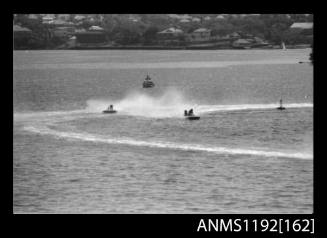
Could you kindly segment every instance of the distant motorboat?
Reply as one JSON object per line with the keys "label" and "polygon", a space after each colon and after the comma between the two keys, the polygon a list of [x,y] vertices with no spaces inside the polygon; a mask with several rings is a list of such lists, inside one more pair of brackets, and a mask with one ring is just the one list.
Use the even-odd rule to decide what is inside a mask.
{"label": "distant motorboat", "polygon": [[195,116],[193,113],[193,109],[191,109],[188,113],[186,109],[184,112],[184,115],[186,119],[191,120],[199,120],[200,118],[200,116]]}
{"label": "distant motorboat", "polygon": [[104,110],[103,113],[117,113],[117,111],[115,110]]}
{"label": "distant motorboat", "polygon": [[200,118],[200,116],[187,116],[186,119],[191,120],[199,120]]}
{"label": "distant motorboat", "polygon": [[149,76],[148,74],[143,83],[143,88],[150,88],[155,86],[156,85],[152,82],[150,77]]}
{"label": "distant motorboat", "polygon": [[113,105],[111,105],[105,110],[101,112],[106,113],[112,113],[110,114],[114,113],[117,113],[117,111],[113,109]]}

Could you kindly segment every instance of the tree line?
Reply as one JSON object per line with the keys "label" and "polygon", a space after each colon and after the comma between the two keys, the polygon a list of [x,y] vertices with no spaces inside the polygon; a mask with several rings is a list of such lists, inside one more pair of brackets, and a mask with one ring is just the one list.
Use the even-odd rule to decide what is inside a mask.
{"label": "tree line", "polygon": [[[312,43],[312,30],[305,30],[291,29],[290,26],[295,22],[313,22],[313,15],[303,14],[271,14],[249,15],[242,17],[236,17],[232,15],[228,15],[221,19],[212,16],[210,20],[203,20],[208,15],[194,14],[192,15],[202,20],[197,22],[191,21],[183,24],[179,19],[172,18],[165,14],[146,14],[134,15],[135,19],[131,20],[131,16],[126,14],[97,14],[92,22],[86,20],[75,27],[87,29],[94,24],[102,27],[107,37],[111,41],[124,45],[131,44],[155,44],[157,41],[157,33],[169,27],[175,27],[180,28],[183,32],[188,33],[202,27],[210,29],[212,35],[216,35],[223,36],[235,32],[239,32],[256,36],[266,40],[274,44],[279,44],[284,41],[287,44],[293,44]],[[68,39],[57,37],[52,37],[51,32],[54,27],[46,24],[42,24],[42,19],[29,19],[27,15],[17,14],[14,18],[14,23],[28,28],[33,31],[29,44],[35,48],[51,48],[64,43]]]}

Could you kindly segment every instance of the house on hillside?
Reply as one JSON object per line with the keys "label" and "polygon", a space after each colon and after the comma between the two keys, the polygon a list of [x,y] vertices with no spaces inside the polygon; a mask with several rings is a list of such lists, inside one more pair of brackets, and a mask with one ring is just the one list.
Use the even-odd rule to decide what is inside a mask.
{"label": "house on hillside", "polygon": [[25,47],[30,39],[32,38],[32,32],[30,29],[23,27],[22,27],[18,25],[13,25],[13,31],[14,49],[17,49]]}
{"label": "house on hillside", "polygon": [[85,31],[83,32],[77,32],[75,33],[76,41],[76,46],[79,47],[95,47],[107,44],[107,38],[104,32],[102,31]]}
{"label": "house on hillside", "polygon": [[255,37],[257,36],[253,37],[252,47],[259,47],[261,48],[271,46],[268,42],[263,39],[259,37]]}
{"label": "house on hillside", "polygon": [[53,15],[47,14],[49,15],[42,16],[42,23],[45,24],[51,24],[51,21],[52,23],[55,19],[55,16]]}
{"label": "house on hillside", "polygon": [[177,28],[173,27],[166,29],[157,33],[157,38],[159,43],[164,44],[176,43],[180,43],[181,42],[181,38],[184,36],[184,32],[181,30]]}
{"label": "house on hillside", "polygon": [[295,44],[300,44],[298,43],[307,44],[312,44],[313,40],[313,22],[301,22],[297,23],[293,23],[290,27],[288,31],[288,34],[291,36],[289,42]]}
{"label": "house on hillside", "polygon": [[95,22],[95,18],[91,15],[88,15],[85,20],[90,23],[94,23]]}
{"label": "house on hillside", "polygon": [[76,15],[74,18],[74,20],[78,22],[83,20],[87,18],[86,17],[82,15]]}
{"label": "house on hillside", "polygon": [[58,26],[60,27],[55,27],[52,31],[52,35],[56,37],[70,37],[74,35],[75,31],[75,27],[65,26]]}
{"label": "house on hillside", "polygon": [[234,48],[241,49],[246,49],[251,48],[252,44],[253,44],[253,40],[251,39],[239,39],[235,40],[232,44],[233,49]]}
{"label": "house on hillside", "polygon": [[30,35],[32,31],[29,29],[25,27],[22,27],[18,25],[13,25],[13,29],[14,37],[23,37],[28,36]]}
{"label": "house on hillside", "polygon": [[89,31],[104,31],[104,29],[102,27],[98,26],[91,26],[89,29]]}
{"label": "house on hillside", "polygon": [[52,17],[54,19],[55,18],[55,14],[39,14],[42,18],[45,17]]}
{"label": "house on hillside", "polygon": [[57,21],[56,19],[52,21],[47,24],[57,27],[62,27],[67,26],[67,27],[75,25],[73,24],[75,23],[65,21],[63,20],[58,19]]}
{"label": "house on hillside", "polygon": [[194,22],[201,22],[201,19],[197,17],[193,17],[192,20]]}
{"label": "house on hillside", "polygon": [[179,23],[189,23],[191,21],[187,19],[183,19],[179,21],[181,22]]}
{"label": "house on hillside", "polygon": [[176,14],[167,14],[168,17],[172,18],[179,19],[179,16]]}
{"label": "house on hillside", "polygon": [[239,33],[236,32],[232,32],[234,33],[228,34],[229,39],[230,38],[235,39],[239,39],[241,37]]}
{"label": "house on hillside", "polygon": [[67,41],[66,40],[65,47],[69,48],[73,48],[76,47],[76,36],[74,36],[70,37]]}
{"label": "house on hillside", "polygon": [[34,20],[38,20],[39,18],[40,17],[36,14],[28,14],[28,19]]}
{"label": "house on hillside", "polygon": [[225,19],[225,17],[221,14],[220,14],[216,16],[216,19]]}
{"label": "house on hillside", "polygon": [[139,22],[141,19],[142,18],[134,14],[130,14],[128,17],[128,20],[134,22]]}
{"label": "house on hillside", "polygon": [[182,15],[176,14],[168,14],[168,17],[179,20],[191,20],[192,17],[186,14]]}
{"label": "house on hillside", "polygon": [[289,27],[292,29],[313,29],[313,22],[302,22],[298,23],[294,23]]}
{"label": "house on hillside", "polygon": [[211,30],[204,28],[201,28],[194,30],[192,33],[188,34],[186,38],[188,42],[203,42],[210,41],[211,37]]}
{"label": "house on hillside", "polygon": [[57,17],[58,20],[67,21],[71,20],[70,19],[70,14],[58,14]]}

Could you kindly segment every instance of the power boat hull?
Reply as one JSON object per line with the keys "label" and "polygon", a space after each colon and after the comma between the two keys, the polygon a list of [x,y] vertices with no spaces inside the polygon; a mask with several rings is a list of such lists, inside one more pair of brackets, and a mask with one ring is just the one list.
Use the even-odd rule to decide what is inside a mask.
{"label": "power boat hull", "polygon": [[109,114],[117,113],[117,111],[115,110],[104,110],[103,113],[108,113],[106,114],[110,113]]}
{"label": "power boat hull", "polygon": [[186,116],[186,119],[191,120],[199,120],[200,118],[200,116]]}
{"label": "power boat hull", "polygon": [[145,82],[143,84],[143,88],[149,88],[154,87],[154,83],[150,81]]}

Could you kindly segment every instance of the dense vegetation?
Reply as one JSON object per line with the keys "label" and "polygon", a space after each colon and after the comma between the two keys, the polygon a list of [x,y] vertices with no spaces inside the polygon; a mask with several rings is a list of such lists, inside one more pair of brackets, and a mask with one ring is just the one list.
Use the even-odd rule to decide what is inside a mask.
{"label": "dense vegetation", "polygon": [[[218,18],[213,14],[188,14],[193,17],[197,17],[201,21],[192,21],[183,23],[178,19],[172,18],[165,14],[147,14],[133,15],[138,20],[131,20],[131,16],[126,14],[93,14],[94,21],[85,20],[77,27],[86,29],[92,25],[97,25],[103,27],[108,39],[121,45],[132,44],[144,44],[149,45],[156,43],[156,33],[166,28],[174,26],[179,28],[188,33],[200,27],[204,27],[212,30],[212,35],[217,35],[221,36],[235,32],[240,32],[243,34],[251,34],[262,38],[274,44],[280,44],[282,40],[287,44],[312,44],[312,30],[305,32],[289,28],[295,22],[313,22],[313,16],[306,14],[271,14],[249,15],[241,16],[229,14],[222,19]],[[54,26],[42,24],[41,17],[37,19],[29,19],[27,15],[17,14],[14,18],[14,23],[28,28],[32,30],[32,37],[27,43],[30,48],[51,48],[63,43],[68,39],[62,38],[51,37],[51,31]],[[71,15],[71,21],[74,22],[74,15]],[[204,20],[207,16],[212,17],[208,20]]]}

